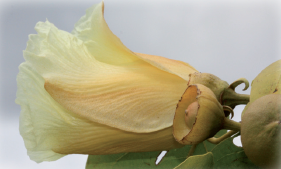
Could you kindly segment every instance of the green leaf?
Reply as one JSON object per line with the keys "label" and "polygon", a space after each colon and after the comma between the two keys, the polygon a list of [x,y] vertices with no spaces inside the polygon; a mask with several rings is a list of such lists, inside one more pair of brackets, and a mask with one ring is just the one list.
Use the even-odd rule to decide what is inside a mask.
{"label": "green leaf", "polygon": [[[234,169],[240,168],[238,169],[257,169],[260,167],[255,166],[248,158],[244,152],[243,148],[241,147],[237,147],[237,146],[233,144],[233,139],[236,137],[232,137],[225,140],[219,144],[214,147],[211,152],[206,153],[205,155],[193,156],[188,158],[181,164],[177,167],[174,169],[178,169],[185,168],[183,169],[196,168],[206,168],[223,169],[227,168],[229,169],[233,168]],[[211,153],[212,155],[209,154]],[[214,163],[211,162],[213,161]]]}
{"label": "green leaf", "polygon": [[[190,145],[189,145],[182,148],[170,150],[158,165],[155,165],[155,162],[154,165],[155,167],[160,168],[171,168],[171,169],[177,166],[181,163],[187,158],[189,151],[191,147]],[[198,144],[196,148],[194,154],[205,154],[206,152],[206,150],[204,144]]]}
{"label": "green leaf", "polygon": [[209,169],[213,168],[214,164],[213,158],[213,154],[210,152],[207,153],[203,155],[200,155],[192,156],[186,159],[185,161],[175,168],[173,169]]}
{"label": "green leaf", "polygon": [[[176,166],[186,159],[188,153],[191,146],[187,146],[178,149],[170,150],[158,165],[155,164],[158,156],[161,152],[162,151],[153,152],[131,153],[125,153],[110,155],[90,155],[87,162],[86,169],[101,168],[101,169],[105,168],[109,169],[114,168],[122,168],[126,169],[127,168],[129,169],[134,168],[138,169],[147,168],[163,168],[164,165],[166,169],[167,168],[172,168]],[[199,150],[200,151],[204,151],[204,147],[200,145]]]}
{"label": "green leaf", "polygon": [[[162,151],[151,152],[133,153],[125,153],[105,155],[89,155],[86,166],[86,169],[91,169],[95,168],[99,169],[125,168],[123,169],[130,168],[140,169],[147,168],[169,168],[171,169],[177,166],[185,160],[186,160],[188,154],[191,147],[190,145],[181,148],[170,150],[158,165],[155,164],[158,156]],[[202,143],[198,144],[193,155],[201,155],[206,153],[212,150],[215,145],[205,141]],[[226,130],[222,130],[216,134],[216,138],[226,133]]]}
{"label": "green leaf", "polygon": [[231,168],[235,169],[239,168],[240,169],[257,169],[260,167],[255,166],[248,158],[244,152],[243,148],[241,147],[237,147],[237,146],[233,144],[233,139],[236,137],[232,137],[225,140],[219,144],[214,147],[211,152],[209,152],[203,155],[192,156],[188,158],[182,163],[174,169],[181,169],[202,168],[206,168],[223,169],[228,168],[226,169],[231,169]]}
{"label": "green leaf", "polygon": [[226,168],[231,169],[231,168],[235,169],[240,168],[238,169],[243,169],[260,168],[256,166],[248,159],[248,158],[244,152],[244,149],[241,147],[237,147],[237,146],[233,144],[233,141],[234,137],[230,137],[232,138],[229,138],[220,143],[216,146],[214,148],[211,152],[213,153],[214,160],[215,166],[214,164],[214,168],[219,169],[224,169]]}
{"label": "green leaf", "polygon": [[106,169],[117,168],[141,168],[146,168],[150,166],[154,163],[155,163],[155,157],[159,156],[160,151],[159,152],[155,152],[135,153],[124,153],[109,155],[89,155],[86,167],[86,169],[101,168],[101,169],[106,168]]}

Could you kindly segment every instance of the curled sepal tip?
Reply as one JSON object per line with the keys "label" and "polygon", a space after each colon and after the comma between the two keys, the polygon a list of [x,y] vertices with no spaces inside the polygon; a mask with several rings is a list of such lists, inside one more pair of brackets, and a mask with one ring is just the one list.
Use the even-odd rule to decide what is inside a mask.
{"label": "curled sepal tip", "polygon": [[245,84],[245,86],[243,90],[244,91],[248,89],[249,85],[249,83],[247,79],[243,78],[240,78],[238,79],[231,84],[230,83],[229,88],[233,89],[234,91],[235,89],[238,85],[239,85],[243,83]]}
{"label": "curled sepal tip", "polygon": [[[228,113],[231,114],[231,120],[234,116],[234,113],[232,108],[228,106],[223,106],[223,110],[226,112],[230,112]],[[227,114],[226,118],[228,116]]]}
{"label": "curled sepal tip", "polygon": [[237,105],[243,104],[247,104],[249,102],[250,98],[250,96],[246,94],[240,94],[235,92],[235,88],[239,85],[243,83],[245,84],[243,91],[247,90],[249,86],[249,84],[248,80],[244,78],[240,78],[229,85],[229,87],[224,89],[224,90],[221,94],[220,98],[220,102],[222,105],[226,105],[232,108],[233,108]]}
{"label": "curled sepal tip", "polygon": [[209,138],[214,136],[219,130],[224,129],[228,129],[238,131],[240,130],[240,123],[231,120],[226,117],[224,111],[228,111],[233,115],[233,111],[230,107],[221,105],[216,98],[215,94],[207,87],[198,83],[193,85],[189,85],[182,97],[177,106],[173,123],[173,133],[174,137],[179,143],[187,145],[190,144],[197,144]]}

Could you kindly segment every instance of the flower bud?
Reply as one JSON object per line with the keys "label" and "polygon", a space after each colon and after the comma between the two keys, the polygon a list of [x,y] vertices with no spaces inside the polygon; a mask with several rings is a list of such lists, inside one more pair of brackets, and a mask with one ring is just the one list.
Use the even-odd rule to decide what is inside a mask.
{"label": "flower bud", "polygon": [[252,81],[251,87],[250,102],[252,102],[261,97],[270,94],[281,94],[281,60],[278,60],[270,65],[260,72],[256,78]]}
{"label": "flower bud", "polygon": [[241,139],[242,143],[245,153],[252,162],[257,165],[262,167],[269,168],[276,168],[280,167],[280,161],[279,163],[281,157],[280,153],[281,139],[281,104],[281,94],[270,94],[265,96],[264,96],[257,99],[248,106],[244,113],[242,117],[241,128]]}
{"label": "flower bud", "polygon": [[281,60],[279,60],[273,63],[268,66],[258,74],[252,82],[251,86],[250,101],[244,109],[241,115],[242,117],[244,114],[244,113],[252,102],[261,97],[270,94],[281,94]]}

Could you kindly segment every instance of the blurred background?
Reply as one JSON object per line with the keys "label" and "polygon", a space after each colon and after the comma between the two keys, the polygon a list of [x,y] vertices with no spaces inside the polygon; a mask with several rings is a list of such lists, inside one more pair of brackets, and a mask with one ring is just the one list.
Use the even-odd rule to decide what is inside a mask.
{"label": "blurred background", "polygon": [[[247,78],[251,82],[265,67],[281,58],[281,7],[279,1],[263,0],[230,0],[226,1],[180,0],[167,1],[159,0],[104,0],[105,6],[105,18],[110,28],[128,48],[135,52],[157,55],[186,62],[190,64],[201,72],[211,73],[230,83],[241,77]],[[16,79],[19,64],[24,62],[22,52],[26,47],[29,34],[36,34],[34,27],[37,22],[48,20],[56,25],[59,29],[71,32],[76,22],[85,14],[85,10],[94,4],[99,3],[101,0],[42,0],[38,1],[2,0],[0,4],[0,168],[7,169],[19,168],[24,169],[57,169],[64,168],[73,169],[85,167],[87,155],[70,155],[54,162],[45,162],[38,164],[30,160],[26,153],[23,140],[18,131],[19,122],[20,106],[15,104],[16,93],[17,89]],[[238,106],[235,110],[235,120],[240,121],[241,112],[245,106]],[[244,84],[236,88],[238,93],[250,93],[250,89],[243,92]],[[238,137],[234,144],[241,145]]]}

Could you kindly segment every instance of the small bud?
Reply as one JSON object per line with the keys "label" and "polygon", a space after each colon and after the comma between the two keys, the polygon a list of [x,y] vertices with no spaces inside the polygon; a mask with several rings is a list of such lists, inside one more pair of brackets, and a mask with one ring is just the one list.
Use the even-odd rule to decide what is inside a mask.
{"label": "small bud", "polygon": [[196,119],[196,117],[199,106],[198,102],[195,102],[191,103],[188,107],[185,112],[186,113],[185,116],[185,121],[188,127],[191,129],[195,123]]}

